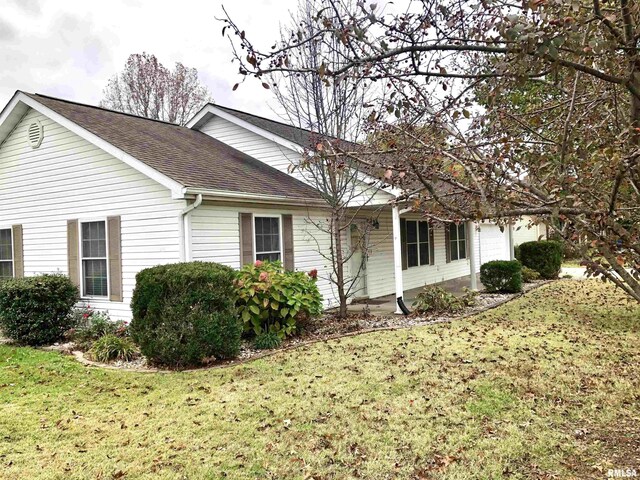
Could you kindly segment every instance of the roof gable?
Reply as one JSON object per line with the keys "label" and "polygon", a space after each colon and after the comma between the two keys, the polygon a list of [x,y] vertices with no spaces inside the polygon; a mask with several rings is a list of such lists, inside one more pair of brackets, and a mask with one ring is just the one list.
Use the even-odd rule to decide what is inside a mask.
{"label": "roof gable", "polygon": [[2,113],[0,119],[0,135],[6,119],[8,129],[16,115],[11,116],[10,111],[18,111],[22,105],[27,105],[61,123],[65,122],[88,140],[141,171],[174,191],[188,189],[203,191],[229,192],[250,195],[312,200],[321,198],[319,192],[306,184],[255,159],[201,132],[171,124],[36,94],[18,92]]}

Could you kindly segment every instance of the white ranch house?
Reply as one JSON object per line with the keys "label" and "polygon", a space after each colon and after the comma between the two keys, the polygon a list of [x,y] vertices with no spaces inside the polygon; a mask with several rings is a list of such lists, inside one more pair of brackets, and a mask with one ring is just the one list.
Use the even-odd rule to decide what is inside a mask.
{"label": "white ranch house", "polygon": [[[318,192],[299,177],[289,173],[289,166],[299,159],[311,132],[209,103],[186,128],[46,96],[17,91],[0,115],[0,277],[16,277],[58,272],[67,274],[79,285],[84,303],[109,312],[113,319],[129,319],[136,272],[153,265],[191,260],[220,262],[235,268],[262,258],[279,258],[291,270],[319,270],[319,286],[327,307],[336,306],[336,294],[327,278],[330,267],[317,249],[329,249],[330,239],[316,231],[307,218],[324,219],[327,213]],[[373,205],[383,208],[371,237],[372,248],[359,287],[358,297],[403,296],[404,290],[468,275],[488,260],[512,258],[513,244],[536,239],[543,234],[537,227],[501,230],[489,223],[432,228],[417,215],[394,206],[394,191],[378,191]]]}

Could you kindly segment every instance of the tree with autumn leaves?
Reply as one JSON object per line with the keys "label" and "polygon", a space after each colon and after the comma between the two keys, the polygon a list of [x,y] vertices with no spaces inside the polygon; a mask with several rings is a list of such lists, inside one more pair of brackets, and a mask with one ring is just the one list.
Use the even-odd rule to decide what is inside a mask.
{"label": "tree with autumn leaves", "polygon": [[[329,86],[346,78],[364,79],[377,83],[378,101],[372,103],[365,119],[368,131],[364,163],[376,159],[371,167],[385,172],[386,181],[404,190],[404,201],[434,221],[495,219],[504,224],[527,214],[544,223],[580,252],[590,274],[610,280],[640,302],[640,58],[637,51],[640,38],[640,1],[529,0],[518,3],[500,0],[430,0],[384,5],[365,1],[346,14],[341,6],[344,0],[328,0],[328,6],[315,13],[316,29],[304,28],[266,48],[251,41],[251,34],[227,16],[225,25],[243,80],[254,77],[264,81],[275,74],[315,74]],[[325,38],[338,39],[345,53],[338,62],[326,61],[313,69],[296,61],[296,51]],[[340,153],[349,158],[364,155],[346,148]]]}
{"label": "tree with autumn leaves", "polygon": [[110,79],[104,91],[104,97],[99,106],[149,118],[184,125],[207,103],[212,100],[208,90],[199,80],[197,70],[177,62],[173,70],[167,69],[153,54],[143,53],[130,55],[122,72],[115,75]]}

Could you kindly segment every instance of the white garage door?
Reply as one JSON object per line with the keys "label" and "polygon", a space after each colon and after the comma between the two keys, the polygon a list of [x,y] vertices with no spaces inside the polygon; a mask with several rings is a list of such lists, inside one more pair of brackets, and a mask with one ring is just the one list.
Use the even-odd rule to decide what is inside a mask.
{"label": "white garage door", "polygon": [[503,233],[497,225],[485,224],[481,224],[478,234],[479,238],[479,249],[480,265],[489,261],[496,260],[510,260],[508,234],[506,227]]}

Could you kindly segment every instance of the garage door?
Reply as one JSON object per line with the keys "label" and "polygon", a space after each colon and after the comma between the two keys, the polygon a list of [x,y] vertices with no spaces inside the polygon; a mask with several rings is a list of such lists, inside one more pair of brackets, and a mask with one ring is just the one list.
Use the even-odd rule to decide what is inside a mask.
{"label": "garage door", "polygon": [[499,227],[497,225],[485,224],[481,224],[478,234],[479,238],[479,249],[480,265],[492,260],[510,260],[509,250],[508,233],[506,227],[504,232],[501,232]]}

